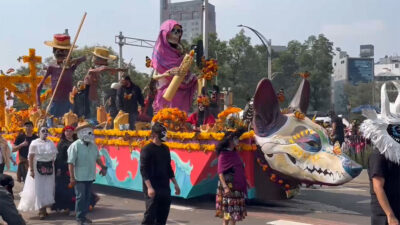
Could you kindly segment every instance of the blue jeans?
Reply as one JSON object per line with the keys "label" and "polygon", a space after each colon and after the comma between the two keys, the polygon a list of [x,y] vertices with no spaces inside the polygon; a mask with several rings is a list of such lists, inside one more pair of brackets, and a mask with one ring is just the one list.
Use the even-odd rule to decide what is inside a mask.
{"label": "blue jeans", "polygon": [[55,117],[60,118],[58,117],[63,117],[65,113],[69,112],[71,108],[71,105],[69,101],[68,100],[66,101],[53,101],[51,106],[50,107],[50,114],[54,116]]}
{"label": "blue jeans", "polygon": [[76,220],[79,221],[85,221],[86,217],[86,215],[89,209],[91,193],[91,189],[93,181],[77,181],[75,186],[76,202],[75,210],[76,212]]}

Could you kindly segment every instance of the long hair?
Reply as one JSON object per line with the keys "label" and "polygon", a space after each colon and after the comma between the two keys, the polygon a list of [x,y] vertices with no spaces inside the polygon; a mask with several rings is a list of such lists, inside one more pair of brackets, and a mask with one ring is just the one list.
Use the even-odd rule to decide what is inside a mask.
{"label": "long hair", "polygon": [[[60,140],[60,142],[63,141],[68,141],[69,142],[66,138],[65,133],[65,129],[63,129]],[[72,135],[73,141],[74,141],[78,139],[77,136],[77,135],[74,131],[73,137]]]}
{"label": "long hair", "polygon": [[237,137],[238,138],[246,131],[244,128],[240,128],[235,131],[236,132],[229,131],[225,132],[224,138],[221,141],[217,146],[216,149],[217,156],[219,156],[221,152],[226,151],[229,146],[230,141],[234,139],[233,138]]}

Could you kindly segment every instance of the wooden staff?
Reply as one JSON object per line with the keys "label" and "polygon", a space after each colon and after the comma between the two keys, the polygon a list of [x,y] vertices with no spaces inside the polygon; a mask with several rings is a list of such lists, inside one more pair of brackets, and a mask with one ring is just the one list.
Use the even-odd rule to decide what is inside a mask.
{"label": "wooden staff", "polygon": [[75,36],[74,40],[71,47],[70,46],[69,52],[66,59],[61,72],[60,77],[59,77],[55,88],[53,92],[52,96],[48,105],[46,109],[46,115],[48,115],[49,110],[53,101],[55,95],[57,91],[61,80],[62,80],[62,75],[63,77],[66,67],[66,65],[68,65],[69,60],[71,56],[71,54],[76,42],[81,30],[81,28],[83,24],[86,17],[87,13],[85,12],[82,19],[77,32]]}

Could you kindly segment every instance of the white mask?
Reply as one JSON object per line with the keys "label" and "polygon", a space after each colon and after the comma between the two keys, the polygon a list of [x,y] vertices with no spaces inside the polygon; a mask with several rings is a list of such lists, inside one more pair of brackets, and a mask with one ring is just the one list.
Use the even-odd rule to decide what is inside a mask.
{"label": "white mask", "polygon": [[86,142],[94,143],[94,139],[95,139],[94,133],[92,128],[84,128],[80,130],[77,133],[78,138],[83,141]]}
{"label": "white mask", "polygon": [[167,131],[165,130],[166,131],[162,131],[160,136],[160,140],[163,142],[167,141]]}

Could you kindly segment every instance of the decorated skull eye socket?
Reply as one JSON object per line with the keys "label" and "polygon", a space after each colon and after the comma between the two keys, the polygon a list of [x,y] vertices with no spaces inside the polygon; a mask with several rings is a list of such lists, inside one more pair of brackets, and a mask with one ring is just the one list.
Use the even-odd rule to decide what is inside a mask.
{"label": "decorated skull eye socket", "polygon": [[397,142],[400,143],[400,125],[395,125],[389,124],[387,130],[388,134]]}
{"label": "decorated skull eye socket", "polygon": [[313,131],[309,131],[307,130],[308,131],[303,131],[298,134],[294,136],[291,142],[295,143],[300,146],[300,147],[306,151],[310,152],[315,153],[320,151],[322,147],[321,140],[319,135]]}

